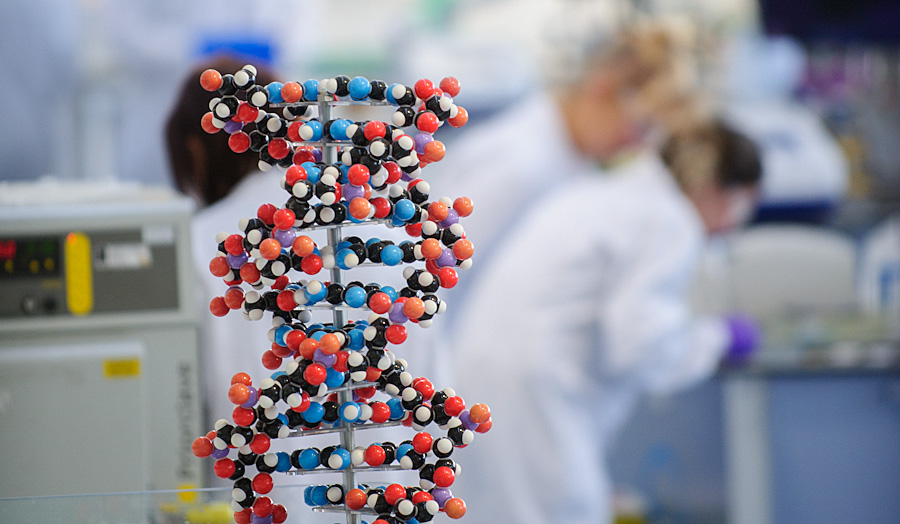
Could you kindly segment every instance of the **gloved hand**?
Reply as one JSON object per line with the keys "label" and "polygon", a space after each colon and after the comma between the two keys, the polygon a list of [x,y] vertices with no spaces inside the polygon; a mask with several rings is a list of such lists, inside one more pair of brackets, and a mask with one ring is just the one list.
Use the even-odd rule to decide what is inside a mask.
{"label": "gloved hand", "polygon": [[759,324],[750,316],[743,314],[733,314],[725,317],[725,321],[730,335],[731,341],[724,358],[726,362],[734,364],[746,363],[759,345],[761,338],[761,330]]}

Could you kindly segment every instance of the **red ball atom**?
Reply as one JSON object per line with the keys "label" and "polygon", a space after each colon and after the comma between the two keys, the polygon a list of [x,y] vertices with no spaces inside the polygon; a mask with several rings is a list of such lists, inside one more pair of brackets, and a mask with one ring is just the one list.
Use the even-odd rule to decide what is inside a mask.
{"label": "red ball atom", "polygon": [[385,336],[388,342],[395,345],[399,345],[406,341],[407,337],[407,330],[405,326],[399,324],[395,324],[387,327],[385,331]]}
{"label": "red ball atom", "polygon": [[303,374],[305,380],[312,385],[317,386],[323,383],[327,376],[327,368],[320,363],[316,362],[307,366]]}
{"label": "red ball atom", "polygon": [[358,488],[352,488],[345,496],[345,503],[348,509],[353,510],[358,510],[362,508],[366,505],[367,499],[365,492]]}
{"label": "red ball atom", "polygon": [[220,278],[228,275],[231,270],[224,256],[216,256],[210,261],[209,266],[209,270],[212,275]]}
{"label": "red ball atom", "polygon": [[238,131],[230,135],[228,141],[229,148],[234,152],[239,154],[248,151],[250,144],[250,138],[248,134],[242,131]]}
{"label": "red ball atom", "polygon": [[208,438],[203,436],[195,439],[192,444],[192,451],[194,455],[200,458],[204,458],[210,456],[214,450],[213,442]]}
{"label": "red ball atom", "polygon": [[261,361],[263,365],[266,369],[272,370],[276,370],[280,367],[283,359],[275,355],[271,350],[267,350],[262,354]]}
{"label": "red ball atom", "polygon": [[460,86],[459,82],[456,78],[451,76],[452,77],[446,77],[442,79],[439,85],[440,89],[449,96],[453,97],[457,96],[460,90]]}
{"label": "red ball atom", "polygon": [[235,465],[232,460],[227,458],[223,458],[216,461],[214,465],[214,474],[220,478],[228,478],[232,476],[235,472]]}
{"label": "red ball atom", "polygon": [[252,479],[252,487],[254,491],[260,494],[265,494],[269,493],[272,489],[274,484],[272,477],[267,473],[259,473]]}
{"label": "red ball atom", "polygon": [[270,203],[267,203],[260,206],[257,211],[257,217],[261,220],[268,225],[272,225],[273,222],[272,219],[274,215],[278,208],[274,205]]}
{"label": "red ball atom", "polygon": [[276,228],[282,230],[287,230],[293,227],[296,218],[294,212],[289,209],[284,208],[276,211],[273,216],[273,223]]}
{"label": "red ball atom", "polygon": [[374,444],[365,449],[364,456],[365,461],[369,466],[376,467],[382,465],[384,462],[386,457],[384,449],[380,446]]}
{"label": "red ball atom", "polygon": [[421,100],[425,100],[435,94],[435,87],[432,81],[425,79],[419,79],[414,85],[414,91],[417,97]]}
{"label": "red ball atom", "polygon": [[229,309],[225,302],[224,297],[219,296],[212,299],[209,305],[210,311],[214,316],[221,317],[226,315],[229,311]]}

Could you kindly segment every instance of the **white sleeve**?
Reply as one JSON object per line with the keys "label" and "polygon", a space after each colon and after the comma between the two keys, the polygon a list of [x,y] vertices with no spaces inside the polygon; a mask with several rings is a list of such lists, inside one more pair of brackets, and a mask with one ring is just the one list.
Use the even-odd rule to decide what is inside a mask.
{"label": "white sleeve", "polygon": [[730,339],[724,322],[720,319],[694,316],[689,307],[688,292],[702,244],[702,236],[695,224],[660,211],[657,217],[644,223],[630,243],[634,246],[617,261],[615,273],[609,280],[606,297],[598,311],[599,340],[604,373],[609,379],[633,381],[640,389],[663,392],[689,385],[712,375]]}

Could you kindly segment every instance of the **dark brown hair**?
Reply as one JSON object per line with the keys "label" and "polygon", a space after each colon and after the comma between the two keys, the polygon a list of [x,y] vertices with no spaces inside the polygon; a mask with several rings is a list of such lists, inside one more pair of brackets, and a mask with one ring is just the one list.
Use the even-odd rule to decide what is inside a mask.
{"label": "dark brown hair", "polygon": [[759,149],[751,140],[720,121],[714,121],[702,126],[673,134],[662,148],[661,155],[664,162],[668,167],[681,187],[686,190],[712,181],[722,187],[728,188],[739,187],[752,187],[759,183],[762,173],[761,159]]}
{"label": "dark brown hair", "polygon": [[[247,62],[228,56],[220,56],[197,65],[183,81],[177,100],[168,117],[165,129],[165,137],[169,163],[176,188],[183,193],[194,196],[205,206],[215,203],[224,197],[248,174],[255,170],[258,163],[258,156],[250,151],[238,155],[229,149],[227,135],[223,132],[211,135],[203,131],[200,122],[204,114],[210,111],[208,102],[218,94],[204,90],[199,83],[200,74],[207,69],[215,69],[223,74],[232,74],[240,70]],[[188,145],[188,138],[198,141],[205,154],[205,163],[197,166]],[[274,80],[274,75],[257,65],[256,84],[265,85]]]}

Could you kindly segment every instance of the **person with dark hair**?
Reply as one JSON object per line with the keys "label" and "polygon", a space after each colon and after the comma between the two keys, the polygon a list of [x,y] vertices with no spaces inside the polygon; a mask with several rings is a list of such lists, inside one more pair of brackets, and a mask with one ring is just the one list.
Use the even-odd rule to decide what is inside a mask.
{"label": "person with dark hair", "polygon": [[[239,369],[256,377],[268,376],[271,372],[262,367],[261,358],[270,324],[245,321],[239,313],[216,319],[209,313],[208,305],[212,297],[223,294],[223,280],[210,274],[209,263],[216,253],[216,235],[221,231],[231,232],[238,231],[238,221],[244,217],[255,217],[258,207],[264,203],[282,205],[286,197],[278,182],[282,172],[263,172],[258,170],[258,156],[253,154],[238,154],[231,151],[225,133],[207,134],[201,126],[201,117],[210,110],[209,101],[215,95],[203,89],[199,80],[202,72],[208,69],[231,73],[241,70],[247,62],[228,56],[219,56],[198,64],[184,79],[178,98],[169,115],[165,129],[168,157],[174,182],[180,191],[194,198],[198,206],[191,225],[193,260],[200,327],[200,341],[204,398],[209,417],[218,418],[234,409],[226,397],[232,375]],[[257,65],[256,84],[265,85],[275,80],[274,74]]]}
{"label": "person with dark hair", "polygon": [[[198,79],[204,70],[209,69],[232,72],[240,70],[245,63],[228,56],[220,56],[195,67],[184,79],[177,100],[168,117],[165,129],[165,139],[170,168],[176,188],[183,193],[193,197],[201,208],[215,204],[231,193],[241,180],[257,169],[257,162],[252,155],[234,153],[229,147],[228,142],[222,136],[207,134],[200,126],[201,117],[210,110],[208,106],[211,94],[202,87]],[[268,70],[257,68],[257,83],[265,85],[275,80]]]}
{"label": "person with dark hair", "polygon": [[486,400],[492,411],[493,428],[468,450],[464,478],[453,492],[468,502],[470,524],[509,522],[524,524],[612,522],[612,499],[604,458],[617,431],[642,393],[667,393],[709,377],[723,358],[740,358],[755,345],[754,324],[743,316],[695,316],[687,294],[707,235],[739,226],[752,210],[761,173],[757,147],[722,123],[711,120],[691,81],[690,68],[677,35],[659,26],[627,28],[594,56],[579,75],[553,93],[536,93],[453,143],[455,156],[432,168],[431,190],[439,194],[454,191],[471,197],[475,209],[465,224],[466,233],[477,239],[473,267],[466,280],[446,293],[447,315],[432,328],[433,375],[465,395]]}
{"label": "person with dark hair", "polygon": [[747,221],[755,208],[762,171],[761,154],[758,147],[749,139],[721,121],[713,121],[695,128],[682,130],[669,138],[661,152],[662,159],[685,194],[695,206],[709,233],[720,233],[729,231]]}

